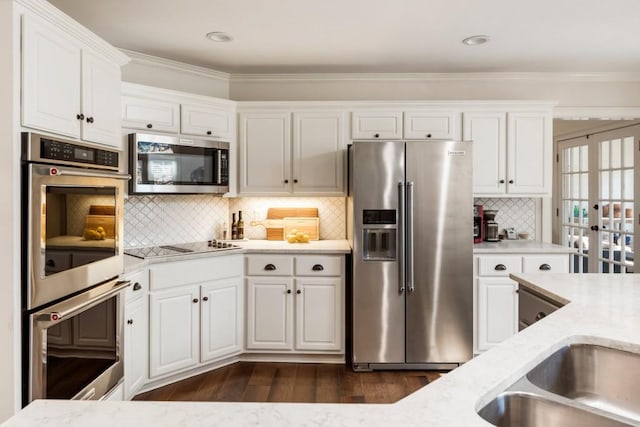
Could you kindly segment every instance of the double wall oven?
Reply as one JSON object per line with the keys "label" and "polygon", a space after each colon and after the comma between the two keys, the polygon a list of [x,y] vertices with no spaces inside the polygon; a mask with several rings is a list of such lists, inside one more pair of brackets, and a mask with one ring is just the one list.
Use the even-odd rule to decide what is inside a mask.
{"label": "double wall oven", "polygon": [[123,289],[130,283],[117,280],[123,269],[123,210],[125,185],[129,177],[120,173],[120,155],[118,151],[93,147],[77,142],[26,132],[22,136],[22,206],[23,212],[22,287],[23,339],[23,404],[43,398],[80,399],[99,399],[123,379],[122,341],[123,319]]}

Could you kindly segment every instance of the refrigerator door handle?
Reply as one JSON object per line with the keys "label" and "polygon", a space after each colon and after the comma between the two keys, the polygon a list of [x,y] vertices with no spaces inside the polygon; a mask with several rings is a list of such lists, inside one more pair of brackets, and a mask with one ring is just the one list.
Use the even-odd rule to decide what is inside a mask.
{"label": "refrigerator door handle", "polygon": [[407,182],[407,187],[406,204],[407,208],[406,222],[407,220],[406,229],[406,256],[407,284],[408,292],[412,292],[415,290],[414,281],[414,241],[413,237],[414,223],[413,200],[414,200],[414,182]]}
{"label": "refrigerator door handle", "polygon": [[399,249],[399,258],[398,262],[399,270],[399,293],[401,294],[405,293],[406,272],[404,263],[406,258],[404,239],[405,233],[405,202],[406,204],[405,195],[405,182],[398,182],[399,198],[398,214],[399,222],[399,239],[400,244],[398,245]]}

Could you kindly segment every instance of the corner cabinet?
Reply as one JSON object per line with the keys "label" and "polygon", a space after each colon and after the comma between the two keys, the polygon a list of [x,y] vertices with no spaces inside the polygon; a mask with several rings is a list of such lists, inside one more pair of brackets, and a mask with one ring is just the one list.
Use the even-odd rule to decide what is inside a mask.
{"label": "corner cabinet", "polygon": [[242,353],[243,309],[242,255],[223,255],[215,257],[172,262],[150,266],[150,356],[149,377],[154,379]]}
{"label": "corner cabinet", "polygon": [[344,185],[346,145],[346,112],[322,111],[304,112],[250,112],[240,114],[240,195],[274,195],[278,196],[291,195],[344,196]]}
{"label": "corner cabinet", "polygon": [[550,111],[530,112],[490,112],[480,111],[478,112],[465,112],[463,120],[463,139],[473,141],[473,191],[475,196],[529,195],[534,196],[546,196],[551,194],[552,167],[551,132],[552,120]]}
{"label": "corner cabinet", "polygon": [[248,255],[246,261],[247,287],[247,352],[292,353],[312,353],[341,354],[344,350],[344,287],[343,283],[344,271],[344,257],[329,255]]}
{"label": "corner cabinet", "polygon": [[474,328],[475,332],[474,347],[475,354],[485,351],[517,333],[518,329],[518,283],[509,278],[510,273],[569,273],[569,267],[570,255],[561,253],[516,253],[508,254],[483,254],[474,256],[474,264],[475,298],[476,302]]}
{"label": "corner cabinet", "polygon": [[22,24],[22,126],[38,129],[91,142],[120,147],[120,64],[114,62],[93,52],[74,37],[55,26],[33,16],[23,15]]}

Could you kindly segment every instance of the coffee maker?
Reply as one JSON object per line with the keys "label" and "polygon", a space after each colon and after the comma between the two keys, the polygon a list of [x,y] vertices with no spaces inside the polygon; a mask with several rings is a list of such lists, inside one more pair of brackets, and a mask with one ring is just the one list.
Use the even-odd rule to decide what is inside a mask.
{"label": "coffee maker", "polygon": [[483,213],[483,205],[474,205],[473,211],[474,215],[473,232],[474,243],[481,243],[483,239],[484,234]]}
{"label": "coffee maker", "polygon": [[484,240],[488,242],[499,242],[499,231],[498,224],[495,220],[495,216],[497,215],[498,210],[484,210],[483,214],[484,226]]}

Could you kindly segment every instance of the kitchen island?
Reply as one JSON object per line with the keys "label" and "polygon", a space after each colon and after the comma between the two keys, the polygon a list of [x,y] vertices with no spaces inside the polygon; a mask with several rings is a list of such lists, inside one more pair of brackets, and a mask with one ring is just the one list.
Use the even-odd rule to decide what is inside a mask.
{"label": "kitchen island", "polygon": [[514,280],[551,298],[567,305],[452,372],[394,404],[297,404],[169,402],[127,402],[35,401],[7,422],[6,426],[45,425],[85,426],[190,426],[235,425],[295,426],[302,425],[350,426],[357,425],[377,426],[400,425],[457,426],[489,425],[477,415],[476,411],[533,367],[563,345],[576,342],[601,344],[640,353],[640,336],[637,326],[640,322],[640,275],[620,275],[535,273],[511,275]]}

